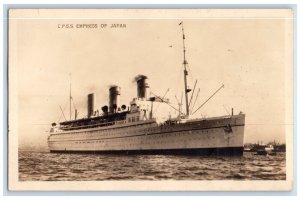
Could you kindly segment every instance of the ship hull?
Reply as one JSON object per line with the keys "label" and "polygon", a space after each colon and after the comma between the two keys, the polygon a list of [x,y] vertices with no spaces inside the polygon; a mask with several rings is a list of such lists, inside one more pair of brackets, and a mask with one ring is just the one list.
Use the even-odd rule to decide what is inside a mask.
{"label": "ship hull", "polygon": [[124,154],[159,155],[163,154],[168,155],[215,155],[238,156],[243,155],[244,125],[245,119],[245,115],[235,115],[235,116],[224,118],[214,118],[202,120],[193,120],[186,123],[170,125],[158,125],[155,123],[147,123],[143,122],[132,124],[129,126],[125,126],[85,130],[70,131],[58,134],[54,134],[49,137],[48,142],[50,152],[55,153],[76,153],[109,154]]}

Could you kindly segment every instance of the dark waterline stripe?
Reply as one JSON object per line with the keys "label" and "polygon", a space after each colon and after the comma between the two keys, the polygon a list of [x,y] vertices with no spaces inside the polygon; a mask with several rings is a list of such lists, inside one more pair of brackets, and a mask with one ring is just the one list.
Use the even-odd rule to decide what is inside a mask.
{"label": "dark waterline stripe", "polygon": [[51,153],[65,153],[76,154],[74,153],[81,154],[110,154],[141,155],[197,155],[202,156],[204,155],[209,156],[213,155],[222,156],[242,156],[243,154],[243,147],[222,147],[218,148],[197,148],[175,149],[156,149],[134,150],[115,150],[93,151],[86,151],[82,150],[78,151],[66,150],[50,150]]}

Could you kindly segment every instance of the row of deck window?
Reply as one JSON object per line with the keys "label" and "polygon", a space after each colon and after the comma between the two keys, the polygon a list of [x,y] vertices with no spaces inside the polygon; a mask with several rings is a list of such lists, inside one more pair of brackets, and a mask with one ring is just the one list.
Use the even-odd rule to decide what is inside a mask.
{"label": "row of deck window", "polygon": [[[187,132],[182,133],[182,132],[171,134],[174,136],[180,136],[188,134],[188,135],[190,134],[199,133],[203,132],[201,133],[208,133],[212,131],[208,130],[201,130],[203,131],[197,130],[199,131]],[[169,134],[159,134],[161,135],[156,136],[158,135],[150,135],[147,137],[151,138],[155,138],[157,137],[161,138],[168,137],[171,135]],[[137,130],[135,131],[130,132],[126,132],[123,134],[135,133],[140,131],[141,130]],[[115,135],[119,133],[111,133],[109,134],[104,134],[103,136],[111,135]],[[149,131],[152,129],[147,129],[147,131]],[[93,133],[96,134],[98,133]]]}
{"label": "row of deck window", "polygon": [[[149,136],[149,139],[164,138],[171,136],[169,135],[160,135],[156,136]],[[75,144],[84,143],[104,143],[104,141],[89,141],[85,142],[75,142]],[[127,139],[127,141],[139,141],[141,140],[133,139]],[[175,136],[179,135],[178,136],[185,134],[183,133],[176,133]],[[214,136],[210,137],[210,136],[205,137],[208,139],[212,138],[213,139],[216,137]],[[190,140],[193,139],[204,139],[202,138],[197,137],[199,138],[190,138]],[[119,141],[123,139],[118,139],[118,142],[121,142]],[[116,142],[115,140],[114,142]],[[143,145],[143,142],[142,143]]]}
{"label": "row of deck window", "polygon": [[[160,140],[162,141],[151,142],[147,141],[145,142],[141,142],[140,144],[144,145],[151,144],[161,144],[174,143],[179,141],[176,140]],[[107,147],[112,146],[120,146],[118,145],[127,146],[133,146],[138,144],[140,143],[123,144],[117,143],[110,143],[106,144]],[[94,142],[75,142],[76,144],[81,143],[102,143],[105,141],[98,141]],[[204,138],[190,138],[190,140],[199,140]],[[216,137],[207,137],[207,139],[211,139],[210,138],[214,139]]]}

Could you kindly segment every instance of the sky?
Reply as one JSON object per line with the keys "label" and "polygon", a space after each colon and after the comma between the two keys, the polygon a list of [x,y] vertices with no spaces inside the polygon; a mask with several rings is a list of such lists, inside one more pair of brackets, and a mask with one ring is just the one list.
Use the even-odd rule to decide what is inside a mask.
{"label": "sky", "polygon": [[[11,10],[9,25],[9,76],[10,106],[15,108],[17,128],[19,147],[46,147],[46,142],[51,123],[63,120],[61,106],[67,118],[71,74],[73,104],[78,109],[80,118],[87,115],[87,94],[96,93],[96,106],[100,111],[102,106],[108,104],[108,90],[110,85],[117,85],[121,87],[121,104],[129,105],[130,100],[136,96],[136,86],[133,78],[140,73],[149,77],[150,91],[162,97],[167,91],[166,97],[176,105],[175,95],[180,99],[183,88],[183,71],[182,30],[178,24],[183,21],[186,39],[186,55],[189,66],[188,86],[193,89],[195,80],[200,91],[195,108],[200,105],[224,83],[225,87],[221,90],[193,116],[198,118],[227,115],[233,107],[236,114],[241,111],[246,114],[245,142],[272,141],[285,142],[286,130],[287,126],[292,126],[290,107],[293,103],[291,94],[292,86],[291,78],[292,64],[292,28],[291,12],[287,10],[279,11],[260,11],[238,10],[201,10],[145,11],[133,10],[129,11],[79,10]],[[76,28],[80,24],[97,24],[97,28]],[[165,105],[157,110],[165,110],[167,115],[176,113]],[[125,27],[110,28],[111,24],[125,24]],[[101,24],[106,24],[106,28],[101,28]]]}

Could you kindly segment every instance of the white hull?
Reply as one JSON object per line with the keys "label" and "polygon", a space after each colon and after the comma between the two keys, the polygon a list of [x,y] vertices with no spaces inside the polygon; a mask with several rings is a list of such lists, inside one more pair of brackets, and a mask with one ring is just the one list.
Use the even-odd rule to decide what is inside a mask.
{"label": "white hull", "polygon": [[[180,124],[159,126],[155,122],[150,120],[138,122],[129,126],[124,124],[90,129],[82,129],[74,131],[66,131],[59,133],[51,134],[48,140],[49,149],[53,152],[101,152],[147,150],[198,149],[225,148],[243,147],[244,135],[244,125],[245,115],[236,115],[229,118],[214,118],[203,120],[194,120],[193,122]],[[230,124],[230,130],[228,130],[228,124]]]}

